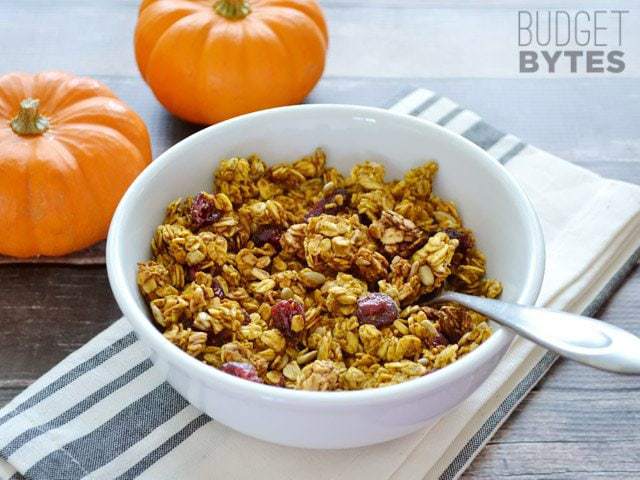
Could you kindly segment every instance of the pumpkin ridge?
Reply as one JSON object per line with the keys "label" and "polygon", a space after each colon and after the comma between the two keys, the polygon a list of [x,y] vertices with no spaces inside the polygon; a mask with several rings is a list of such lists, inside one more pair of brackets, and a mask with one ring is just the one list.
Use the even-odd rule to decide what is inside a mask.
{"label": "pumpkin ridge", "polygon": [[[119,133],[139,151],[148,153],[149,159],[151,155],[149,134],[142,118],[125,103],[117,98],[103,97],[95,97],[82,100],[65,108],[51,117],[52,122],[56,124],[56,132],[64,131],[65,127],[70,127],[83,125],[88,127],[99,126],[111,129]],[[101,110],[100,103],[105,101],[115,101],[123,110],[118,112]],[[92,108],[96,108],[94,112],[86,112]]]}
{"label": "pumpkin ridge", "polygon": [[142,0],[142,1],[139,6],[138,13],[139,14],[143,12],[145,10],[150,6],[157,2],[159,0]]}
{"label": "pumpkin ridge", "polygon": [[161,44],[163,39],[170,33],[174,34],[176,30],[184,28],[189,25],[182,25],[181,22],[185,19],[184,23],[192,17],[197,16],[203,16],[208,15],[208,12],[196,11],[178,19],[177,19],[168,26],[157,39],[153,47],[150,51],[148,55],[147,65],[151,60],[156,53],[157,47]]}
{"label": "pumpkin ridge", "polygon": [[57,110],[53,114],[49,115],[51,119],[55,119],[57,123],[67,123],[69,116],[69,112],[77,109],[81,111],[81,107],[90,108],[94,106],[93,103],[101,103],[107,101],[114,101],[120,105],[125,111],[129,106],[115,97],[98,96],[96,97],[90,97],[82,99],[67,105]]}
{"label": "pumpkin ridge", "polygon": [[[111,217],[116,206],[111,204],[111,199],[98,194],[94,188],[94,183],[96,179],[89,176],[86,171],[86,166],[78,157],[77,153],[82,153],[81,148],[61,135],[56,140],[62,151],[65,152],[72,161],[76,171],[82,179],[84,186],[83,191],[85,191],[92,204],[89,209],[92,213],[93,225],[97,225],[100,228],[91,228],[95,232],[85,240],[85,244],[79,248],[84,248],[95,243],[106,236]],[[126,149],[134,154],[129,159],[136,159],[140,165],[143,161],[140,154],[134,149],[131,143]],[[73,213],[77,215],[82,215],[86,214],[76,209]],[[121,188],[120,197],[126,189],[126,184],[123,189]],[[94,129],[94,125],[89,125],[89,129]],[[139,167],[136,169],[130,168],[131,171],[135,170],[140,171]],[[118,136],[118,132],[112,129],[113,132]],[[84,236],[87,232],[79,232]],[[122,175],[120,170],[116,175]],[[108,187],[113,188],[113,183]],[[118,137],[116,141],[122,141]],[[131,181],[136,177],[135,173]],[[76,238],[80,235],[75,234]],[[104,181],[108,181],[107,177]]]}
{"label": "pumpkin ridge", "polygon": [[0,115],[4,119],[9,121],[15,113],[15,108],[12,102],[7,99],[2,97],[2,89],[0,85]]}
{"label": "pumpkin ridge", "polygon": [[[30,171],[29,164],[25,163],[24,166],[24,176],[26,184],[27,211],[30,213],[27,216],[27,221],[30,225],[29,231],[35,232],[35,221],[33,215],[35,208],[33,201],[32,172]],[[33,246],[32,248],[38,251],[42,250],[39,240],[36,235],[30,235],[29,240]],[[32,152],[36,149],[31,146]]]}
{"label": "pumpkin ridge", "polygon": [[41,110],[45,116],[51,118],[53,112],[58,109],[61,101],[64,100],[68,87],[67,82],[73,77],[65,72],[54,71],[56,72],[45,72],[38,74],[34,77],[34,81],[33,96],[42,100],[41,105]]}
{"label": "pumpkin ridge", "polygon": [[53,116],[56,111],[64,109],[86,99],[97,97],[112,99],[117,99],[116,95],[106,86],[95,80],[88,77],[74,77],[64,72],[54,72],[63,74],[64,78],[60,83],[58,90],[59,94],[55,98],[55,105],[51,105],[49,101],[45,102],[47,111],[51,110],[49,113]]}
{"label": "pumpkin ridge", "polygon": [[9,100],[3,97],[3,90],[0,85],[0,118],[10,120],[13,112],[14,108]]}
{"label": "pumpkin ridge", "polygon": [[32,85],[26,87],[24,81],[20,77],[28,74],[17,73],[13,74],[10,74],[0,77],[0,94],[5,94],[5,98],[10,110],[8,115],[10,120],[18,113],[19,105],[21,101],[32,96]]}
{"label": "pumpkin ridge", "polygon": [[[203,12],[202,10],[192,3],[184,2],[179,2],[185,5],[184,9],[175,9],[168,5],[166,9],[162,9],[164,1],[160,0],[149,4],[139,15],[139,19],[134,34],[134,48],[139,69],[144,79],[146,80],[148,65],[156,46],[160,41],[162,37],[174,24],[183,19]],[[155,6],[158,12],[146,10]],[[152,35],[153,39],[146,39],[148,35]],[[140,51],[145,46],[145,52]]]}
{"label": "pumpkin ridge", "polygon": [[[226,27],[222,19],[218,20],[215,15],[212,23],[200,46],[201,54],[198,60],[197,77],[197,81],[195,82],[198,98],[206,98],[204,90],[208,88],[208,83],[202,80],[208,75],[208,67],[203,63],[209,59],[207,54],[209,45],[212,45],[211,40],[219,35],[223,34]],[[198,113],[203,122],[201,123],[207,123],[203,120],[207,118],[207,110],[212,107],[206,102],[201,102],[198,107]]]}
{"label": "pumpkin ridge", "polygon": [[[148,57],[146,75],[145,79],[149,85],[155,84],[155,79],[149,70],[157,71],[157,69],[150,66],[157,61],[161,62],[162,67],[160,70],[165,70],[166,56],[161,51],[168,37],[172,35],[177,35],[183,30],[189,31],[193,28],[191,23],[195,21],[196,17],[204,22],[197,31],[192,32],[192,38],[205,34],[202,42],[203,46],[213,25],[211,21],[214,16],[210,12],[200,11],[192,14],[187,17],[183,17],[172,24],[161,35],[156,42]],[[185,92],[191,89],[197,91],[195,78],[184,79],[189,82],[180,86],[181,91]],[[195,103],[200,104],[200,99],[192,95],[178,103]],[[206,60],[204,55],[198,55],[198,62]],[[161,103],[166,107],[171,110],[164,101],[156,96]],[[182,62],[188,61],[183,55]]]}
{"label": "pumpkin ridge", "polygon": [[[39,160],[49,165],[52,170],[57,170],[59,175],[58,180],[64,187],[62,192],[55,192],[61,194],[65,205],[72,205],[77,202],[70,201],[73,191],[64,170],[58,166],[63,162],[66,170],[70,169],[76,172],[82,178],[84,183],[82,191],[86,194],[89,190],[84,173],[78,164],[77,159],[65,148],[57,141],[57,140],[49,138],[47,150],[55,153],[56,160],[50,157],[45,160]],[[45,255],[55,255],[59,254],[55,246],[51,246],[52,233],[49,231],[42,232],[40,228],[33,222],[33,236],[37,250]],[[65,245],[71,243],[73,238],[78,236],[77,233],[76,222],[72,221],[66,221],[66,224],[69,231],[62,234],[53,235],[55,240],[55,245],[61,242]],[[34,189],[34,180],[35,176],[33,170],[34,166],[30,163],[29,172],[29,185],[30,189]],[[28,217],[33,220],[37,211],[33,201],[34,195],[29,195],[30,211],[33,213]],[[75,208],[71,215],[65,211],[68,220],[75,217],[78,213]],[[38,147],[34,146],[34,150]]]}
{"label": "pumpkin ridge", "polygon": [[312,4],[295,2],[290,0],[263,0],[264,7],[273,8],[285,8],[294,10],[302,14],[312,20],[316,25],[325,41],[325,49],[328,45],[328,32],[325,18],[321,11]]}
{"label": "pumpkin ridge", "polygon": [[[22,225],[18,224],[18,230],[12,229],[8,236],[17,235],[22,232],[34,232],[34,222],[31,213],[33,209],[32,204],[32,191],[29,164],[20,160],[21,155],[17,155],[13,158],[3,158],[3,162],[12,161],[14,168],[20,168],[19,174],[14,174],[15,179],[12,179],[11,192],[14,195],[21,191],[17,189],[18,183],[22,183],[24,195],[20,199],[24,199],[26,204],[23,209],[23,214],[20,218],[20,222],[24,222]],[[16,249],[14,243],[7,246],[3,244],[0,248],[0,253],[6,255],[27,257],[33,250],[37,251],[38,246],[33,235],[24,234]],[[34,150],[32,141],[22,146],[32,155]],[[18,223],[17,219],[11,218],[16,223]],[[9,127],[11,133],[11,137],[13,137],[13,133]],[[5,214],[2,208],[0,213]],[[15,143],[14,137],[10,139]],[[19,152],[23,154],[27,152]]]}
{"label": "pumpkin ridge", "polygon": [[[289,61],[287,63],[291,72],[291,77],[301,82],[305,79],[299,72],[301,71],[300,65],[304,65],[307,63],[303,55],[290,49],[289,44],[292,40],[288,42],[284,41],[283,36],[288,36],[288,30],[277,22],[281,20],[271,12],[271,15],[266,15],[261,19],[274,33],[282,43],[288,54]],[[303,19],[316,28],[316,34],[320,34],[318,39],[322,40],[321,33],[313,21],[312,21],[302,13],[296,10],[297,14],[301,15]],[[296,103],[300,102],[304,99],[304,95],[301,97],[290,98],[290,103]],[[280,15],[283,13],[279,12],[275,15]],[[325,69],[323,64],[321,72]],[[322,48],[326,48],[324,44]]]}
{"label": "pumpkin ridge", "polygon": [[[80,101],[66,107],[49,118],[59,126],[70,126],[82,124],[90,125],[100,125],[114,130],[122,134],[127,140],[131,141],[131,136],[142,137],[138,143],[133,144],[139,150],[146,150],[149,143],[148,134],[142,118],[125,103],[116,98],[104,97],[92,97]],[[100,104],[106,100],[116,102],[120,107],[122,111],[105,110],[101,108]],[[90,111],[95,107],[95,111]]]}
{"label": "pumpkin ridge", "polygon": [[263,16],[262,20],[264,21],[265,18],[273,18],[273,11],[284,10],[290,10],[296,13],[301,15],[305,20],[309,20],[312,25],[314,26],[317,31],[323,42],[323,46],[325,49],[328,48],[328,37],[326,31],[326,27],[319,25],[314,18],[305,12],[307,11],[288,5],[269,4],[269,9],[271,12],[265,10]]}
{"label": "pumpkin ridge", "polygon": [[[239,22],[230,22],[214,14],[214,22],[205,42],[200,57],[199,79],[205,79],[210,76],[215,77],[215,70],[220,68],[219,64],[208,60],[215,58],[222,58],[222,55],[228,55],[227,68],[232,72],[243,65],[247,64],[247,46],[251,41],[247,33],[248,26],[256,21],[252,15]],[[220,101],[220,97],[228,95],[224,90],[224,85],[220,91],[220,80],[212,83],[203,81],[197,83],[197,90],[200,96],[207,100],[195,102],[193,106],[198,111],[198,118],[193,117],[191,120],[202,124],[210,123],[211,112],[220,109],[224,109],[225,100]],[[237,96],[251,95],[252,92],[244,87],[243,78],[236,81]]]}
{"label": "pumpkin ridge", "polygon": [[[68,137],[69,135],[73,137],[77,133],[87,130],[101,130],[105,133],[108,132],[115,136],[118,142],[125,143],[131,152],[138,152],[139,150],[137,146],[126,136],[116,129],[105,125],[98,125],[93,123],[75,122],[71,122],[60,127],[55,138],[58,142],[66,147],[67,145],[74,149],[76,148],[75,143],[70,141]],[[137,167],[141,167],[137,170],[140,171],[146,167],[148,163],[141,154],[139,158],[135,157],[139,160]]]}
{"label": "pumpkin ridge", "polygon": [[[255,21],[260,21],[265,27],[277,39],[278,43],[281,47],[284,52],[286,57],[291,58],[295,56],[291,53],[291,49],[282,37],[281,33],[268,22],[266,18],[258,16],[256,16]],[[299,79],[299,75],[294,65],[290,62],[286,62],[290,78]]]}

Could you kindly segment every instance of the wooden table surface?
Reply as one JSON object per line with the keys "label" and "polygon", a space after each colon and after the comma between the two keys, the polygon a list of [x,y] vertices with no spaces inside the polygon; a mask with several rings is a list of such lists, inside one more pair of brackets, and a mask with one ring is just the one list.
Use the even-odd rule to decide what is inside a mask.
{"label": "wooden table surface", "polygon": [[[640,81],[632,76],[541,78],[502,74],[505,66],[473,68],[463,77],[451,55],[466,56],[464,47],[477,48],[477,31],[485,21],[513,23],[514,7],[495,0],[485,9],[475,0],[467,7],[446,8],[448,3],[431,0],[406,2],[403,9],[391,0],[323,1],[333,40],[325,75],[307,101],[387,106],[416,85],[433,89],[480,113],[490,122],[538,146],[609,177],[640,184]],[[640,378],[622,377],[597,371],[566,361],[559,361],[504,425],[466,472],[464,479],[515,478],[591,479],[640,478]],[[134,0],[22,0],[16,2],[0,1],[0,71],[62,69],[100,78],[143,116],[152,134],[155,156],[197,129],[166,114],[138,76],[130,46],[138,2]],[[66,355],[75,350],[121,315],[109,289],[104,266],[1,265],[0,407]],[[636,267],[624,285],[599,313],[599,317],[640,334],[640,272]],[[408,43],[413,47],[411,62],[404,57]],[[616,7],[631,7],[632,0],[621,0]],[[414,52],[431,52],[422,57]],[[471,26],[463,31],[457,25]]]}

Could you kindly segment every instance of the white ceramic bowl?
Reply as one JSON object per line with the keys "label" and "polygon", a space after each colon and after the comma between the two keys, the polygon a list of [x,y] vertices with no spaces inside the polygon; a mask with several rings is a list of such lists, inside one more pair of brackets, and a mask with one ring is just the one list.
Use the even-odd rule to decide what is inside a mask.
{"label": "white ceramic bowl", "polygon": [[544,247],[540,224],[525,194],[500,164],[470,142],[432,123],[379,109],[340,105],[305,105],[263,111],[239,117],[205,129],[180,142],[156,159],[136,180],[124,196],[112,220],[107,246],[107,264],[110,283],[118,304],[139,337],[153,352],[152,361],[165,372],[167,380],[190,402],[216,420],[240,432],[266,441],[293,446],[315,448],[345,448],[372,444],[403,436],[431,423],[467,397],[489,376],[515,335],[499,326],[487,342],[452,365],[416,380],[389,387],[350,392],[317,392],[297,391],[258,384],[233,377],[188,356],[164,338],[153,325],[147,307],[136,286],[136,262],[150,258],[149,242],[156,227],[162,220],[165,206],[177,197],[211,189],[213,171],[221,159],[258,153],[267,164],[297,159],[321,145],[327,152],[328,163],[347,173],[358,161],[373,160],[385,164],[388,179],[401,177],[405,171],[430,159],[438,160],[440,168],[435,185],[436,193],[457,203],[466,225],[474,230],[480,248],[487,254],[488,274],[504,283],[503,300],[532,305],[537,297],[543,277]]}

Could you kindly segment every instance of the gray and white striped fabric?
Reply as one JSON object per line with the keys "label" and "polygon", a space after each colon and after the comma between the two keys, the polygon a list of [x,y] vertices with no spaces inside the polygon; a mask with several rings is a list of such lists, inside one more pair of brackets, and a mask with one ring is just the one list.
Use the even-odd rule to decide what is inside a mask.
{"label": "gray and white striped fabric", "polygon": [[[54,368],[0,411],[0,480],[27,478],[37,480],[94,478],[99,479],[131,479],[139,477],[167,456],[184,441],[212,420],[192,406],[167,383],[151,362],[147,348],[139,342],[126,321],[120,320]],[[393,111],[411,114],[434,122],[462,135],[484,149],[500,162],[505,163],[517,156],[527,146],[513,135],[505,134],[485,122],[476,114],[459,106],[451,100],[424,89],[412,92],[389,108]],[[556,357],[550,356],[543,365],[538,365],[475,436],[445,472],[442,478],[454,478],[478,451],[492,433],[544,373]],[[615,286],[611,286],[601,297],[602,302]]]}

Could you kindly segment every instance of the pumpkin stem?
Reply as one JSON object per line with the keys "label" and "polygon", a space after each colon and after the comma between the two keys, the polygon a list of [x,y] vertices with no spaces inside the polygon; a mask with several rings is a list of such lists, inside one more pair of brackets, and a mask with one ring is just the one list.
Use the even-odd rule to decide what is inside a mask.
{"label": "pumpkin stem", "polygon": [[40,100],[31,98],[26,98],[20,104],[20,109],[17,115],[10,123],[12,130],[19,135],[42,135],[49,127],[49,120],[45,117],[40,115],[38,111]]}
{"label": "pumpkin stem", "polygon": [[245,18],[251,11],[251,9],[248,0],[217,0],[213,7],[216,13],[229,20],[239,20]]}

